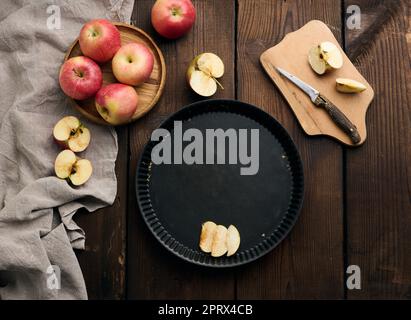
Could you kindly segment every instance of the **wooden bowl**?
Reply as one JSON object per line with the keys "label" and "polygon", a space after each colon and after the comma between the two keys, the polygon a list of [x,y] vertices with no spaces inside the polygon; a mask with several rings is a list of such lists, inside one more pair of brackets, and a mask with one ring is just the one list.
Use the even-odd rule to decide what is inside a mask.
{"label": "wooden bowl", "polygon": [[[134,87],[139,96],[138,106],[134,115],[128,122],[134,121],[141,117],[153,108],[161,96],[164,89],[166,74],[165,60],[162,53],[150,36],[140,29],[125,23],[116,22],[112,22],[120,31],[122,45],[133,42],[144,43],[151,51],[154,58],[154,63],[153,70],[148,80],[141,85]],[[73,100],[74,104],[81,114],[90,120],[96,123],[106,125],[111,125],[101,117],[95,107],[95,99],[93,97],[85,100]],[[103,85],[118,82],[112,72],[111,61],[100,65],[103,73]],[[83,55],[80,48],[78,37],[67,51],[64,61],[73,57]]]}

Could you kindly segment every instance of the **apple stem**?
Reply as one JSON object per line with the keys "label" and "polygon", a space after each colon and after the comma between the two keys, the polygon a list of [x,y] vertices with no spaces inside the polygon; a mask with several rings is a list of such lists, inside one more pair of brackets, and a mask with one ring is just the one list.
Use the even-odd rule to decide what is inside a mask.
{"label": "apple stem", "polygon": [[83,73],[79,71],[77,71],[77,70],[73,68],[73,72],[79,77],[82,78],[83,77]]}
{"label": "apple stem", "polygon": [[213,78],[220,87],[223,91],[224,89],[224,88],[222,84],[215,78],[213,76]]}

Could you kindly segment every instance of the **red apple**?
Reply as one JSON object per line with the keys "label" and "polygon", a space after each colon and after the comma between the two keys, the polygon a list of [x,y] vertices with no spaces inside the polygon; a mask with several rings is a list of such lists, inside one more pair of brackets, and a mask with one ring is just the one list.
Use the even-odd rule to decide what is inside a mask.
{"label": "red apple", "polygon": [[116,125],[128,122],[134,114],[136,110],[138,102],[138,95],[134,88],[130,86],[118,83],[114,83],[102,87],[98,92],[96,96],[96,108],[102,118],[111,124]]}
{"label": "red apple", "polygon": [[191,28],[194,23],[196,16],[195,8],[190,0],[157,0],[154,5],[151,12],[151,20],[153,26],[158,33],[164,37],[171,39],[176,39],[187,33]]}
{"label": "red apple", "polygon": [[112,70],[117,80],[122,83],[134,86],[141,84],[149,78],[153,69],[154,59],[152,53],[145,45],[138,43],[129,43],[120,48],[115,55],[112,61]]}
{"label": "red apple", "polygon": [[103,79],[100,67],[92,60],[84,56],[79,56],[68,59],[63,65],[60,70],[59,77],[60,86],[66,95],[78,100],[83,100],[92,97],[101,88]]}
{"label": "red apple", "polygon": [[87,22],[80,31],[79,42],[82,53],[100,63],[106,62],[110,60],[121,46],[120,33],[118,29],[110,22],[104,19],[98,19]]}

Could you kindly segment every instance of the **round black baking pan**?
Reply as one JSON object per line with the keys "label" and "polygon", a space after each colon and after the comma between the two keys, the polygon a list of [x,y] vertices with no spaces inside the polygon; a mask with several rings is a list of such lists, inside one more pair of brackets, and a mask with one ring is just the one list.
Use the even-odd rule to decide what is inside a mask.
{"label": "round black baking pan", "polygon": [[[165,139],[171,139],[171,145],[174,145],[174,121],[181,121],[183,130],[195,128],[201,131],[205,137],[205,129],[245,129],[259,129],[259,169],[255,175],[240,175],[240,169],[246,166],[240,164],[192,164],[154,164],[151,160],[151,151],[158,142],[150,140],[145,147],[138,164],[136,176],[136,191],[139,208],[145,222],[157,240],[172,253],[189,262],[209,267],[228,267],[240,265],[250,262],[266,254],[278,245],[290,231],[297,220],[303,199],[303,168],[297,148],[284,128],[269,114],[254,106],[240,101],[215,99],[198,102],[187,106],[172,115],[159,126],[168,130],[171,134]],[[202,223],[209,220],[227,227],[232,224],[238,228],[241,236],[241,245],[236,254],[230,257],[214,258],[199,249],[199,237]],[[208,152],[204,145],[204,155]]]}

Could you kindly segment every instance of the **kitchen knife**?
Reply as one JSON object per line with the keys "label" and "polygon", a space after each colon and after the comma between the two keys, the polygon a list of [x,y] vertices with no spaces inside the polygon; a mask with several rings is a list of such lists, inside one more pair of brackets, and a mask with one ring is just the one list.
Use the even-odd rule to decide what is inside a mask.
{"label": "kitchen knife", "polygon": [[360,136],[356,127],[337,107],[317,90],[312,87],[297,77],[289,73],[283,69],[274,66],[275,69],[283,76],[289,80],[298,87],[309,96],[311,100],[316,106],[324,108],[332,119],[350,138],[354,144],[358,144],[361,140]]}

